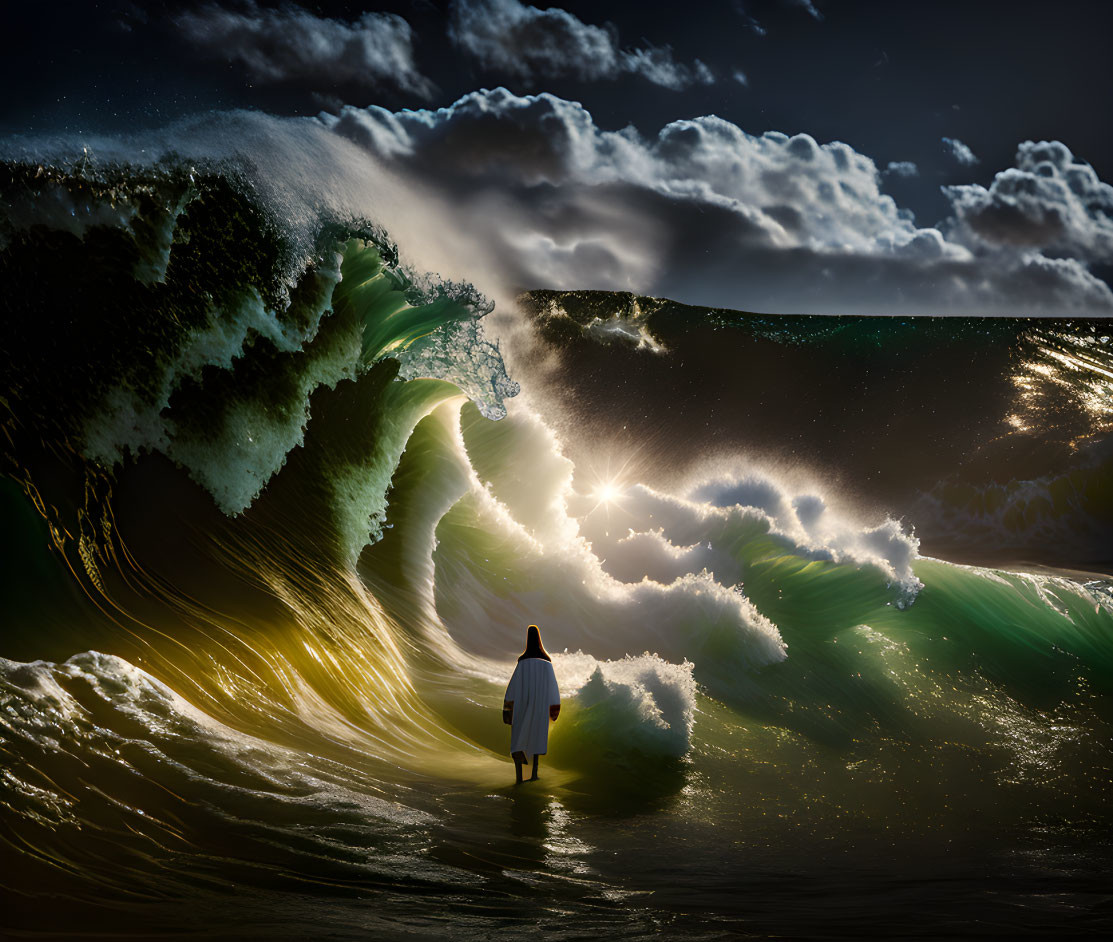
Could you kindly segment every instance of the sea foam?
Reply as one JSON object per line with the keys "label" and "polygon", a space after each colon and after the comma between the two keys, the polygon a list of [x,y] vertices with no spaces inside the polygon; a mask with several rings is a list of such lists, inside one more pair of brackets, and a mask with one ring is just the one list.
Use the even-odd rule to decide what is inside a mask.
{"label": "sea foam", "polygon": [[554,655],[554,666],[562,687],[571,701],[562,713],[560,733],[574,739],[582,747],[607,755],[627,755],[635,753],[650,757],[680,758],[688,752],[694,723],[696,686],[690,661],[674,664],[648,653],[603,662],[583,652]]}

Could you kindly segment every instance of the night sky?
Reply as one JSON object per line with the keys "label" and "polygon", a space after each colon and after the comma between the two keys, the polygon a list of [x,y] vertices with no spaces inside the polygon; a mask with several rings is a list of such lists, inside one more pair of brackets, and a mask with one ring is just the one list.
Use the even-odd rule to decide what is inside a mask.
{"label": "night sky", "polygon": [[859,0],[744,0],[683,4],[572,2],[542,10],[514,0],[458,0],[448,3],[275,3],[208,0],[202,3],[8,4],[0,46],[4,85],[0,124],[4,135],[134,134],[207,112],[246,108],[277,116],[323,116],[317,123],[457,206],[451,225],[488,243],[513,287],[620,288],[745,309],[793,312],[1113,314],[1113,141],[1108,117],[1113,111],[1113,5],[1101,2],[863,2]]}

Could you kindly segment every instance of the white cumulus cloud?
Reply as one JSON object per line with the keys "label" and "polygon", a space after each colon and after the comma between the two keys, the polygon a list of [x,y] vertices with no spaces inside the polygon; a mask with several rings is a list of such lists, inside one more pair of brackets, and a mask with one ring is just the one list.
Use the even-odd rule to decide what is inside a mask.
{"label": "white cumulus cloud", "polygon": [[755,136],[716,116],[675,121],[648,138],[631,129],[601,130],[584,106],[551,95],[519,96],[497,88],[471,93],[447,108],[424,112],[345,108],[338,116],[321,116],[324,124],[440,192],[460,217],[458,226],[486,244],[510,287],[602,288],[671,296],[691,303],[759,310],[834,313],[1079,314],[1113,312],[1113,292],[1077,258],[1054,257],[1025,249],[986,253],[957,234],[954,219],[944,229],[921,227],[881,189],[881,174],[872,160],[845,144],[771,132]]}
{"label": "white cumulus cloud", "polygon": [[[957,212],[971,219],[949,220],[943,228],[922,227],[881,188],[882,175],[873,160],[841,142],[819,143],[808,135],[771,132],[756,136],[715,115],[675,121],[648,138],[633,129],[601,130],[584,106],[547,94],[521,97],[499,88],[470,93],[445,109],[393,112],[381,108],[349,109],[319,118],[325,125],[438,191],[459,216],[456,226],[487,246],[511,288],[603,288],[669,296],[689,303],[767,311],[833,313],[1077,314],[1113,312],[1113,292],[1088,270],[1085,255],[1044,254],[997,237],[998,250],[988,253],[959,229],[972,226],[977,193],[954,198]],[[1062,167],[1082,188],[1100,186],[1068,161]]]}
{"label": "white cumulus cloud", "polygon": [[319,88],[340,84],[396,89],[428,98],[435,90],[433,83],[419,72],[414,62],[412,29],[402,17],[387,13],[366,12],[354,22],[319,17],[295,5],[274,9],[262,8],[252,0],[234,10],[212,3],[178,14],[174,21],[184,39],[211,55],[239,62],[253,80],[260,82],[307,82]]}
{"label": "white cumulus cloud", "polygon": [[452,5],[449,34],[453,42],[487,68],[523,78],[573,78],[585,81],[612,79],[624,74],[636,74],[661,87],[680,89],[696,84],[711,84],[715,79],[707,65],[697,59],[690,64],[678,62],[668,47],[653,47],[625,50],[620,47],[617,31],[610,25],[600,26],[586,23],[567,11],[556,7],[541,9],[513,0],[457,0]]}
{"label": "white cumulus cloud", "polygon": [[885,172],[893,176],[904,178],[913,178],[919,176],[919,168],[914,162],[906,161],[890,161],[887,166]]}
{"label": "white cumulus cloud", "polygon": [[1014,167],[1000,172],[988,188],[972,185],[946,187],[945,192],[954,207],[956,236],[972,246],[1010,250],[1036,250],[1093,263],[1113,263],[1113,187],[1099,180],[1092,166],[1076,159],[1064,143],[1026,141],[1019,146]]}
{"label": "white cumulus cloud", "polygon": [[957,138],[943,137],[941,141],[948,156],[958,163],[964,166],[972,166],[978,164],[979,160],[970,147]]}

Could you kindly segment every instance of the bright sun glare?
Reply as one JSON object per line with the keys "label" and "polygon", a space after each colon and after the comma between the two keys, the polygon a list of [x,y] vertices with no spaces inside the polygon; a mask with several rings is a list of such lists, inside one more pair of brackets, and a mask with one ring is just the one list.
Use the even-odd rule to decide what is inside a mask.
{"label": "bright sun glare", "polygon": [[621,491],[614,483],[609,482],[601,485],[594,492],[595,499],[600,503],[610,503],[617,499],[620,495]]}

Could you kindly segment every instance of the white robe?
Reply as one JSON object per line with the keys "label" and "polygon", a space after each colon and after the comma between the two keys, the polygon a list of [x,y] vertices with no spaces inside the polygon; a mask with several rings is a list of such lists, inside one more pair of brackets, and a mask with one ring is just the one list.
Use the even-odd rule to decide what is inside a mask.
{"label": "white robe", "polygon": [[532,755],[546,754],[549,723],[549,706],[560,705],[559,689],[551,662],[541,658],[526,658],[518,662],[507,688],[504,701],[513,703],[511,741],[510,753],[524,752],[528,761]]}

